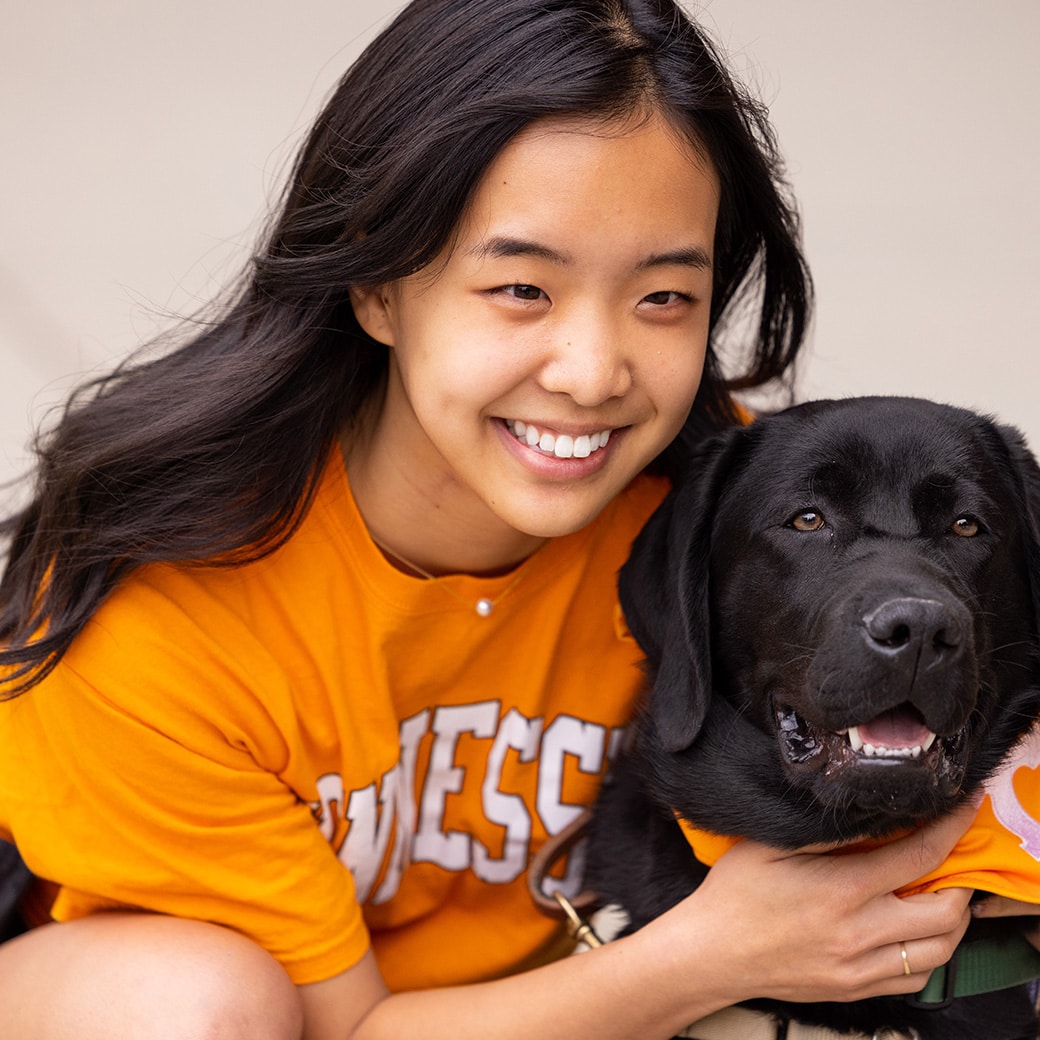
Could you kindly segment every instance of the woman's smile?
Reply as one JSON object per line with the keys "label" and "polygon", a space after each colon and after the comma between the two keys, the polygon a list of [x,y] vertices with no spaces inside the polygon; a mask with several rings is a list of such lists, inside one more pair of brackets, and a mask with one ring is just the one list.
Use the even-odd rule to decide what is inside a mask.
{"label": "woman's smile", "polygon": [[589,478],[607,464],[611,454],[624,435],[625,427],[596,429],[591,432],[562,432],[557,428],[545,423],[526,423],[521,420],[505,420],[498,423],[508,450],[532,475],[547,481],[570,483]]}
{"label": "woman's smile", "polygon": [[521,420],[505,420],[505,424],[516,439],[533,450],[560,459],[585,458],[607,446],[612,431],[608,428],[596,431],[591,434],[584,433],[573,435],[562,433],[553,433],[549,427],[541,424],[528,423]]}

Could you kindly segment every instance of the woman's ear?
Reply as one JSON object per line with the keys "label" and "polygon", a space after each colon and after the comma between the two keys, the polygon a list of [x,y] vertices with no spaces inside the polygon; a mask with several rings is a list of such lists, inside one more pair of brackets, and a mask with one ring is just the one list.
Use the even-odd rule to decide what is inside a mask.
{"label": "woman's ear", "polygon": [[360,326],[372,339],[391,347],[396,345],[395,327],[391,302],[389,286],[378,286],[364,287],[352,286],[349,291],[353,311]]}

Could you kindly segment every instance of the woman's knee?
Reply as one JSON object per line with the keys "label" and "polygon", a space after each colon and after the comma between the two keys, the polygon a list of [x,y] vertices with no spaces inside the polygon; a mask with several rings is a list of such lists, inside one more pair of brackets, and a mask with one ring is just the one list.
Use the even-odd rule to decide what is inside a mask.
{"label": "woman's knee", "polygon": [[302,1012],[296,989],[276,961],[244,937],[213,925],[146,914],[102,914],[72,923],[47,926],[0,947],[0,1035],[29,1040],[98,1040],[124,1036],[146,1036],[154,1040],[298,1040],[302,1033]]}

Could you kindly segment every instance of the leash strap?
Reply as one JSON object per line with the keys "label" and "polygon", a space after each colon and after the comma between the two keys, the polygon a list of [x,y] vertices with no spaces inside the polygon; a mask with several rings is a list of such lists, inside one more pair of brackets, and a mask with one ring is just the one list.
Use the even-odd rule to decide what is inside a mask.
{"label": "leash strap", "polygon": [[[550,871],[554,864],[565,856],[585,837],[591,815],[588,811],[584,811],[559,833],[550,837],[533,857],[527,872],[527,885],[529,894],[537,909],[551,917],[570,917],[570,912],[564,908]],[[580,912],[589,911],[601,904],[594,892],[586,890],[568,900],[568,905]]]}
{"label": "leash strap", "polygon": [[914,997],[907,999],[912,1006],[928,1009],[939,1009],[947,1006],[956,998],[1000,990],[1026,983],[1040,976],[1040,953],[1024,937],[1016,935],[999,940],[985,939],[962,942],[949,962],[934,971],[925,987]]}

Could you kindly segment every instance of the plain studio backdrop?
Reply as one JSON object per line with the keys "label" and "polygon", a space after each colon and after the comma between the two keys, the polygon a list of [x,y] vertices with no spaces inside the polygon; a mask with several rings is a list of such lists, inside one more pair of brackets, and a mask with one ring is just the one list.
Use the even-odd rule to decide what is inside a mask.
{"label": "plain studio backdrop", "polygon": [[[399,7],[397,0],[40,0],[9,6],[0,43],[0,353],[0,480],[24,469],[29,431],[80,377],[103,370],[179,316],[190,315],[235,278],[284,180],[292,152],[341,71]],[[799,203],[819,301],[811,346],[801,369],[800,397],[904,392],[974,406],[1020,426],[1040,448],[1036,336],[1040,271],[1040,2],[1033,0],[899,0],[715,0],[692,6],[740,75],[770,107]]]}

